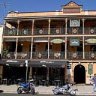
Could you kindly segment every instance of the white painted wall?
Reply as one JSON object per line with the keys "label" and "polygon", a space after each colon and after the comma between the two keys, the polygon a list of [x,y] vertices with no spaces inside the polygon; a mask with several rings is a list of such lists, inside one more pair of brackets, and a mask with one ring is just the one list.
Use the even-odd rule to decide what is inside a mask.
{"label": "white painted wall", "polygon": [[2,45],[2,39],[3,29],[3,25],[0,25],[0,53],[1,55]]}

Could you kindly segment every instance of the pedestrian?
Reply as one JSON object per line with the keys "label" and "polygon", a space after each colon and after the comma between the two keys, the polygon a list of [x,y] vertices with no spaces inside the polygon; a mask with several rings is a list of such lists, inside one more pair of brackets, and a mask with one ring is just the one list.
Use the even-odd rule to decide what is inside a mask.
{"label": "pedestrian", "polygon": [[96,72],[93,77],[92,76],[91,80],[93,83],[93,91],[96,92]]}

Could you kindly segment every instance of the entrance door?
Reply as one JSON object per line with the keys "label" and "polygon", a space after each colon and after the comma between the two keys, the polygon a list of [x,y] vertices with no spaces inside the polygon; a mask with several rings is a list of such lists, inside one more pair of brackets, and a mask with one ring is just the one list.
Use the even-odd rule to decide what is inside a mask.
{"label": "entrance door", "polygon": [[77,84],[85,83],[85,67],[82,65],[77,65],[76,67],[75,65],[74,72],[74,82]]}

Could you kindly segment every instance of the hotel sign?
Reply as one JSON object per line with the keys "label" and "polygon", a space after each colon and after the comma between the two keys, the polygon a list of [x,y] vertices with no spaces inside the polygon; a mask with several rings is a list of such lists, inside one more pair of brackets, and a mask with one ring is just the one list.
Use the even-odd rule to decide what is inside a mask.
{"label": "hotel sign", "polygon": [[55,44],[59,44],[65,42],[63,39],[54,39],[50,41]]}
{"label": "hotel sign", "polygon": [[85,42],[92,44],[96,44],[96,39],[95,38],[91,38],[84,41],[87,41]]}
{"label": "hotel sign", "polygon": [[70,19],[70,27],[80,27],[80,20],[76,19],[72,19],[71,21]]}
{"label": "hotel sign", "polygon": [[71,38],[70,41],[70,46],[79,46],[80,44],[80,43],[79,39],[75,39]]}

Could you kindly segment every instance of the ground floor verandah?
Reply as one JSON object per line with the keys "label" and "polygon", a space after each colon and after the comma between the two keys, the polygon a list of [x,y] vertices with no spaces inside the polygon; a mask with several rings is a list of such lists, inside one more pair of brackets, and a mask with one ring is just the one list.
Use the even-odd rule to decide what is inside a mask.
{"label": "ground floor verandah", "polygon": [[45,61],[36,61],[36,62],[34,61],[32,66],[31,62],[28,62],[29,64],[27,72],[27,75],[26,72],[26,64],[24,63],[25,64],[21,63],[23,64],[17,64],[20,66],[15,66],[15,64],[12,64],[12,62],[8,64],[8,61],[6,64],[2,64],[0,67],[0,77],[2,82],[0,83],[6,83],[6,82],[10,84],[17,83],[22,81],[26,81],[26,74],[27,76],[27,80],[32,79],[33,79],[35,84],[38,85],[62,85],[67,82],[65,81],[68,80],[68,82],[75,82],[77,84],[91,84],[90,79],[96,72],[95,70],[96,66],[95,62],[86,62],[82,61],[84,62],[79,61],[81,62],[73,61],[46,61],[46,64]]}
{"label": "ground floor verandah", "polygon": [[[18,64],[18,66],[15,64],[11,64],[13,63],[8,61],[6,64],[1,65],[2,73],[1,71],[2,76],[1,77],[4,82],[4,80],[7,81],[2,83],[16,83],[21,80],[22,81],[26,81],[26,77],[27,75],[27,80],[32,79],[33,79],[35,84],[38,85],[57,85],[55,84],[63,85],[65,82],[66,64],[68,63],[65,61],[46,61],[46,64],[45,61],[40,61],[28,62],[28,66],[27,67],[25,62],[25,64],[21,63],[23,64]],[[26,72],[27,70],[27,74]],[[31,64],[32,63],[34,64]]]}

